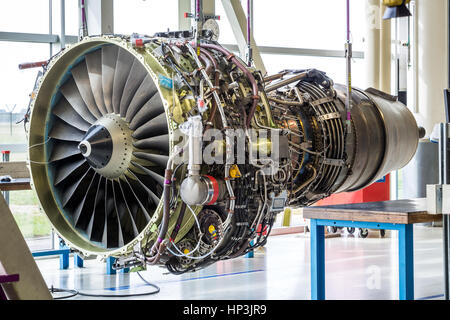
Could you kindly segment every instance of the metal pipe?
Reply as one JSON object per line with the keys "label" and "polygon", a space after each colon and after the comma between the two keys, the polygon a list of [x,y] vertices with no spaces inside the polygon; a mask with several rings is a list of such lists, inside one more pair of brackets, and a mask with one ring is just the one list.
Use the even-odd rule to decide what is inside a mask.
{"label": "metal pipe", "polygon": [[346,10],[347,18],[347,42],[350,42],[350,0],[347,0],[346,5],[346,6],[347,12]]}
{"label": "metal pipe", "polygon": [[253,0],[247,0],[247,47],[248,51],[247,62],[248,66],[251,67],[253,58],[252,48],[251,45],[251,41],[253,30]]}
{"label": "metal pipe", "polygon": [[263,79],[265,83],[267,83],[271,82],[275,80],[281,79],[284,78],[282,77],[288,73],[286,72],[282,72],[274,75],[268,76]]}
{"label": "metal pipe", "polygon": [[38,62],[22,63],[18,65],[18,68],[21,70],[32,68],[41,67],[47,66],[48,62],[49,61],[40,61]]}
{"label": "metal pipe", "polygon": [[[440,125],[439,152],[439,184],[447,184],[449,179],[448,178],[448,148],[448,124],[442,122]],[[449,300],[449,268],[448,264],[449,242],[449,216],[444,214],[443,219],[443,256],[444,278],[444,296],[445,300]]]}
{"label": "metal pipe", "polygon": [[[49,34],[50,36],[53,32],[53,10],[52,1],[54,0],[48,0],[49,4]],[[49,51],[50,55],[48,56],[52,57],[53,55],[53,50],[51,42],[49,45]]]}
{"label": "metal pipe", "polygon": [[188,118],[189,130],[189,157],[188,166],[189,176],[194,176],[192,175],[199,176],[202,162],[202,143],[203,131],[202,120],[201,116],[196,116]]}
{"label": "metal pipe", "polygon": [[[448,71],[447,69],[448,75],[448,87],[450,90],[450,0],[448,0],[447,7],[447,18],[448,28],[447,37],[448,35],[447,43],[447,47],[448,53],[447,51],[448,61],[447,59],[448,65]],[[447,118],[447,122],[450,122],[449,118]]]}
{"label": "metal pipe", "polygon": [[272,97],[270,97],[266,98],[270,101],[281,104],[291,106],[303,106],[304,104],[304,102],[293,101],[277,99]]}
{"label": "metal pipe", "polygon": [[[220,72],[218,68],[218,64],[216,60],[212,54],[207,50],[204,48],[200,48],[201,52],[206,58],[210,60],[213,66],[214,70],[214,87],[218,87],[219,85],[219,81],[220,81],[219,77]],[[209,130],[211,127],[214,120],[217,109],[217,104],[215,99],[212,99],[212,106],[209,117],[208,121],[206,124],[205,131]]]}
{"label": "metal pipe", "polygon": [[60,39],[60,43],[61,49],[64,49],[65,47],[65,0],[60,0],[60,8],[61,22]]}
{"label": "metal pipe", "polygon": [[219,45],[209,44],[202,44],[202,47],[211,49],[216,50],[221,52],[225,55],[227,59],[231,59],[231,60],[246,76],[250,82],[252,86],[252,90],[253,94],[252,99],[253,99],[253,103],[248,115],[246,126],[249,127],[251,121],[255,112],[259,99],[260,99],[258,86],[254,77],[252,73],[230,52],[224,48]]}
{"label": "metal pipe", "polygon": [[80,10],[81,12],[81,28],[80,37],[82,38],[86,36],[88,36],[87,21],[86,17],[85,0],[81,0]]}
{"label": "metal pipe", "polygon": [[[444,291],[444,296],[445,300],[449,300],[450,279],[449,268],[449,256],[448,256],[450,249],[450,215],[444,215],[443,219],[444,257],[444,270],[445,274]],[[449,184],[448,159],[450,158],[448,148],[448,128],[450,121],[450,107],[448,99],[449,99],[448,92],[445,93],[446,120],[446,124],[445,126],[447,130],[444,141],[445,143],[445,159],[444,164],[446,165],[445,170],[445,184]],[[448,12],[447,16],[448,30],[448,41],[447,45],[448,53],[447,51],[448,59],[448,87],[450,90],[450,0],[449,0],[447,4],[447,8]]]}
{"label": "metal pipe", "polygon": [[265,88],[265,92],[268,93],[273,91],[277,89],[287,85],[296,81],[301,80],[307,77],[307,72],[303,72],[287,79],[280,81],[272,85]]}
{"label": "metal pipe", "polygon": [[352,49],[352,45],[350,37],[350,0],[347,0],[346,2],[347,8],[347,12],[346,10],[347,15],[346,19],[347,28],[347,32],[345,48],[346,60],[346,66],[347,86],[346,109],[346,124],[347,132],[351,132],[351,110],[352,104],[351,106],[352,101],[351,97],[352,93],[351,70]]}
{"label": "metal pipe", "polygon": [[202,22],[203,24],[201,13],[202,9],[202,5],[201,0],[195,0],[195,23],[196,21],[195,28],[195,44],[196,52],[197,56],[200,56],[200,41],[202,29]]}

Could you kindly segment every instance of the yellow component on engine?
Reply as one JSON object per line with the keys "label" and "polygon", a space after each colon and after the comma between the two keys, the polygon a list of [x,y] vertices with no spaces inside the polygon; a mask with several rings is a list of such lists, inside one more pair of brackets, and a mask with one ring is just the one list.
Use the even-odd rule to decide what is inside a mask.
{"label": "yellow component on engine", "polygon": [[209,233],[211,234],[215,233],[215,229],[216,230],[214,226],[215,225],[210,225],[208,229]]}
{"label": "yellow component on engine", "polygon": [[235,164],[230,167],[230,169],[229,173],[231,178],[240,178],[242,176],[240,171],[237,165]]}
{"label": "yellow component on engine", "polygon": [[406,5],[407,4],[411,1],[409,0],[383,0],[383,5],[391,7],[399,6],[403,4],[404,1]]}
{"label": "yellow component on engine", "polygon": [[185,254],[189,254],[190,252],[190,250],[186,249],[184,249],[183,253]]}

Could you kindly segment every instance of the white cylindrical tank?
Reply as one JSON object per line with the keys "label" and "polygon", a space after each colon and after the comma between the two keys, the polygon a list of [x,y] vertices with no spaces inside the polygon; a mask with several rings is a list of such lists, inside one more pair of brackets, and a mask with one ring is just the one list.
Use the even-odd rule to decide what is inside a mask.
{"label": "white cylindrical tank", "polygon": [[379,0],[366,0],[365,3],[366,20],[365,45],[365,59],[364,57],[366,74],[366,87],[372,87],[380,89],[380,74],[379,70],[380,66],[380,36],[381,24]]}
{"label": "white cylindrical tank", "polygon": [[385,7],[383,6],[381,0],[365,0],[366,23],[365,42],[365,57],[366,83],[366,87],[372,87],[386,92],[391,93],[391,21],[382,19]]}
{"label": "white cylindrical tank", "polygon": [[447,0],[434,0],[432,1],[416,1],[417,35],[417,90],[418,90],[416,111],[418,111],[418,123],[425,128],[427,132],[427,137],[431,133],[434,125],[441,122],[445,121],[443,91],[448,85],[447,81],[448,73],[447,20]]}

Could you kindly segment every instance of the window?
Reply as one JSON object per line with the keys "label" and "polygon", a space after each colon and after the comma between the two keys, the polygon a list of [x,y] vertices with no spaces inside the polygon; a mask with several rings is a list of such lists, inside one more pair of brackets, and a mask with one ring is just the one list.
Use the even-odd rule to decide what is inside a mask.
{"label": "window", "polygon": [[79,0],[66,0],[65,3],[65,34],[67,35],[71,35],[78,36],[79,34],[79,5],[78,7]]}
{"label": "window", "polygon": [[[314,68],[325,72],[335,83],[346,84],[346,62],[344,58],[326,57],[321,57],[289,55],[261,54],[266,68],[269,75],[277,73],[285,69],[307,69]],[[352,62],[352,82],[353,86],[359,87],[362,89],[366,89],[364,86],[366,82],[364,63],[363,59],[354,59]]]}
{"label": "window", "polygon": [[[269,0],[258,0],[254,2],[254,35],[259,46],[276,46],[301,48],[337,50],[344,50],[344,44],[346,40],[346,0],[323,0],[319,1],[301,0],[278,0],[275,6],[273,1]],[[352,36],[354,44],[354,50],[362,50],[362,45],[365,19],[364,8],[364,1],[358,0],[351,0],[351,22]]]}
{"label": "window", "polygon": [[[65,35],[78,36],[79,34],[79,0],[65,0]],[[61,33],[61,2],[58,0],[50,0],[52,9],[52,33],[58,35]],[[48,30],[44,32],[44,33],[48,33]]]}
{"label": "window", "polygon": [[[0,61],[0,67],[3,75],[0,79],[0,143],[4,144],[6,143],[11,144],[15,143],[20,144],[26,143],[26,139],[23,124],[17,125],[15,123],[22,118],[25,113],[29,103],[30,98],[29,96],[33,89],[38,69],[33,69],[19,70],[18,65],[25,62],[31,62],[47,60],[49,57],[49,44],[44,44],[13,42],[0,42],[0,52],[2,52],[2,58]],[[8,113],[12,112],[12,116]]]}
{"label": "window", "polygon": [[49,0],[16,0],[12,1],[0,1],[0,31],[37,33],[48,33],[49,29]]}
{"label": "window", "polygon": [[[346,0],[323,0],[319,1],[297,0],[279,0],[275,6],[272,0],[258,0],[254,2],[254,36],[258,46],[281,47],[326,50],[338,50],[344,53],[344,47],[346,40]],[[337,83],[346,84],[346,60],[342,58],[270,54],[265,54],[262,48],[262,57],[268,74],[273,74],[285,69],[298,69],[315,68],[325,72]],[[364,1],[351,0],[351,33],[354,51],[364,51],[365,15],[365,6]],[[222,0],[216,0],[216,13],[222,17],[219,23],[221,34],[219,40],[222,44],[237,44],[228,19],[223,9]],[[362,59],[353,59],[352,63],[353,85],[364,87],[366,80],[364,69],[364,63]],[[241,3],[245,13],[247,13],[247,1],[242,0]]]}
{"label": "window", "polygon": [[[0,143],[2,151],[6,149],[11,150],[10,161],[23,161],[27,159],[27,143],[25,131],[22,123],[16,124],[24,115],[29,103],[29,95],[33,89],[38,69],[18,70],[18,63],[47,60],[49,56],[49,44],[24,43],[18,42],[0,42],[0,51],[2,55],[0,66],[4,76],[0,78]],[[50,246],[51,227],[45,215],[39,210],[37,199],[33,191],[14,191],[9,193],[11,210],[24,236],[28,240],[31,250],[41,250]]]}
{"label": "window", "polygon": [[[218,41],[222,44],[235,44],[237,43],[229,21],[227,16],[223,8],[222,1],[220,0],[216,0],[215,7],[215,13],[220,16],[220,20],[217,21],[219,26],[220,32],[219,39]],[[244,2],[242,2],[242,4],[245,11],[245,9]]]}
{"label": "window", "polygon": [[119,0],[114,0],[114,32],[118,34],[129,34],[136,33],[152,35],[157,32],[167,31],[169,29],[173,31],[178,30],[178,1],[176,0]]}

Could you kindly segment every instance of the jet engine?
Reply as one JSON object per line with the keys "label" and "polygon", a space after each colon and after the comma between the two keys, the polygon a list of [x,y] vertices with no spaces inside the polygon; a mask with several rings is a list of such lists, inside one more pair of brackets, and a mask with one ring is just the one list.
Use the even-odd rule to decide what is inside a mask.
{"label": "jet engine", "polygon": [[205,38],[198,42],[183,33],[162,33],[154,36],[110,36],[88,37],[60,52],[49,61],[32,105],[29,124],[29,162],[33,186],[42,207],[55,229],[68,246],[83,256],[117,257],[116,268],[160,264],[177,274],[202,268],[215,262],[240,256],[266,243],[277,214],[287,206],[298,207],[310,205],[334,193],[359,190],[408,163],[415,153],[421,133],[411,112],[395,98],[375,89],[361,90],[353,88],[349,105],[346,105],[347,87],[336,84],[323,72],[314,69],[288,70],[266,77],[216,42]]}

